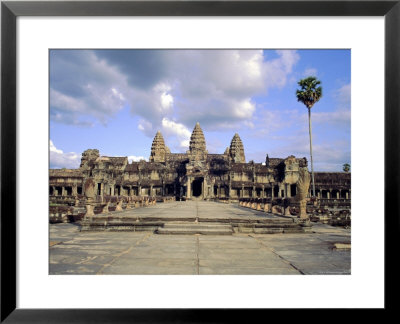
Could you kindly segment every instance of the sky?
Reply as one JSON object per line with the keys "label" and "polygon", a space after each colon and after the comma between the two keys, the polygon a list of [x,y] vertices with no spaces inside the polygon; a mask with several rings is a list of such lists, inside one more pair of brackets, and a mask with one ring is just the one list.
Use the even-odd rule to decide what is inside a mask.
{"label": "sky", "polygon": [[200,123],[205,136],[208,152],[222,154],[229,145],[235,133],[239,134],[244,145],[246,160],[263,163],[266,157],[286,158],[291,155],[310,160],[310,151],[307,108],[295,97],[299,79],[315,75],[321,82],[323,96],[311,109],[314,171],[342,171],[344,163],[351,163],[351,50],[50,50],[50,147],[50,168],[78,168],[82,152],[87,149],[98,149],[103,156],[127,156],[129,161],[148,160],[154,136],[159,129],[172,153],[185,153],[188,149],[189,139],[196,122]]}

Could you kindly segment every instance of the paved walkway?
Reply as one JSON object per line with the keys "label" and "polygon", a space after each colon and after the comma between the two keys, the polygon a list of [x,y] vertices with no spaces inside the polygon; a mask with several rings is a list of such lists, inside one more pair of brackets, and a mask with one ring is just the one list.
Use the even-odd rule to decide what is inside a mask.
{"label": "paved walkway", "polygon": [[[315,223],[313,229],[314,233],[288,234],[234,234],[230,236],[192,235],[159,235],[148,232],[81,232],[76,224],[52,224],[50,228],[50,274],[244,274],[350,274],[351,254],[350,250],[334,250],[334,243],[350,243],[350,230]],[[162,216],[222,218],[239,217],[276,217],[241,207],[237,205],[198,201],[200,202],[176,202],[125,211],[120,213],[132,213],[140,217],[158,217]]]}

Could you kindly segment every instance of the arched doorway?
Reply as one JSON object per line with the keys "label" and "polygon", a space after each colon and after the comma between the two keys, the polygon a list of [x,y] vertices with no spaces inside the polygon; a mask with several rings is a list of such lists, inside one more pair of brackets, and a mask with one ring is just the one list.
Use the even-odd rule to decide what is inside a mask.
{"label": "arched doorway", "polygon": [[192,183],[192,192],[193,197],[200,197],[203,193],[203,186],[204,178],[196,178]]}

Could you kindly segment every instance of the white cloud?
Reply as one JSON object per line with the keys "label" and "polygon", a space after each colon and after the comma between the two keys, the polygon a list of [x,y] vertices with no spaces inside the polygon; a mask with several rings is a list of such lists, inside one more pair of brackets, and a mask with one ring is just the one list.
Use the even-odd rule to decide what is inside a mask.
{"label": "white cloud", "polygon": [[334,96],[338,101],[341,104],[350,106],[351,100],[351,84],[349,83],[350,84],[346,84],[341,87],[335,92]]}
{"label": "white cloud", "polygon": [[251,118],[255,110],[255,106],[254,103],[251,102],[250,99],[245,99],[244,101],[238,102],[233,103],[233,107],[235,115],[240,118],[247,119]]}
{"label": "white cloud", "polygon": [[166,110],[172,107],[173,103],[173,99],[172,95],[169,94],[165,92],[164,91],[161,95],[161,107],[162,105],[163,109],[167,109]]}
{"label": "white cloud", "polygon": [[139,130],[144,132],[147,135],[151,137],[153,133],[153,125],[151,123],[144,119],[141,119],[138,124],[138,128]]}
{"label": "white cloud", "polygon": [[318,74],[318,73],[317,69],[313,68],[309,68],[305,69],[305,70],[303,74],[305,77],[314,76],[316,77]]}
{"label": "white cloud", "polygon": [[126,100],[122,93],[121,93],[116,89],[115,88],[111,88],[112,93],[122,101],[125,101]]}
{"label": "white cloud", "polygon": [[[130,104],[132,113],[142,118],[138,128],[151,138],[158,127],[163,127],[163,118],[191,128],[199,121],[204,129],[238,128],[251,124],[256,108],[252,100],[253,96],[266,93],[271,87],[284,87],[299,57],[298,52],[290,50],[276,51],[277,57],[272,59],[265,58],[263,50],[189,50],[141,51],[137,50],[115,51],[110,50],[106,51],[55,51],[51,51],[51,91],[50,96],[52,120],[82,125],[90,125],[97,121],[105,124],[109,118],[121,109],[126,104]],[[181,138],[181,144],[186,146],[187,139]]]}
{"label": "white cloud", "polygon": [[342,86],[333,93],[333,97],[336,102],[336,108],[334,111],[326,112],[320,112],[316,110],[312,112],[312,118],[313,122],[318,123],[322,123],[328,125],[334,125],[350,131],[351,117],[351,83]]}
{"label": "white cloud", "polygon": [[173,121],[168,119],[169,118],[163,118],[162,121],[162,132],[164,136],[168,138],[169,137],[177,138],[180,147],[179,148],[183,149],[187,149],[189,146],[189,141],[191,134],[191,133],[187,127],[182,124]]}
{"label": "white cloud", "polygon": [[[343,163],[350,163],[351,155],[348,142],[343,140],[341,141],[316,139],[318,140],[313,140],[313,153],[314,171],[341,171]],[[298,136],[290,139],[290,141],[286,141],[286,143],[291,142],[287,145],[280,145],[268,152],[270,157],[279,157],[283,158],[288,156],[293,155],[299,158],[306,157],[308,161],[308,169],[311,170],[310,157],[310,149],[308,136]],[[265,152],[259,152],[259,155],[255,158],[259,160],[265,159]],[[282,143],[281,139],[278,143]]]}
{"label": "white cloud", "polygon": [[158,95],[160,100],[161,110],[165,111],[170,109],[173,105],[173,96],[170,94],[171,88],[168,84],[164,83],[159,83],[158,85],[157,83],[153,89],[154,94],[157,98]]}
{"label": "white cloud", "polygon": [[132,155],[127,157],[129,158],[128,159],[129,163],[132,163],[134,160],[134,162],[138,162],[142,160],[148,161],[147,160],[147,159],[142,156],[138,156]]}
{"label": "white cloud", "polygon": [[52,141],[51,139],[49,144],[50,156],[50,168],[68,168],[72,169],[74,168],[78,168],[80,164],[80,155],[77,154],[73,152],[65,153],[61,150],[56,148],[56,147]]}
{"label": "white cloud", "polygon": [[264,74],[266,79],[265,82],[267,87],[279,87],[281,88],[286,85],[289,75],[292,71],[294,66],[300,58],[299,54],[293,50],[281,50],[277,51],[279,58],[264,62],[263,67],[263,76]]}
{"label": "white cloud", "polygon": [[107,123],[108,119],[122,108],[130,96],[130,90],[127,84],[127,77],[115,68],[107,64],[106,60],[101,60],[95,55],[93,51],[87,50],[56,51],[51,51],[50,68],[50,115],[52,120],[62,123],[81,125],[87,126],[96,122]]}
{"label": "white cloud", "polygon": [[343,127],[348,127],[349,131],[350,129],[351,117],[351,111],[342,109],[331,112],[316,112],[312,113],[312,122],[315,123],[322,123],[326,125],[331,124]]}
{"label": "white cloud", "polygon": [[53,153],[62,154],[63,152],[63,151],[56,148],[52,141],[53,140],[50,140],[50,144],[49,146],[50,152],[55,152]]}

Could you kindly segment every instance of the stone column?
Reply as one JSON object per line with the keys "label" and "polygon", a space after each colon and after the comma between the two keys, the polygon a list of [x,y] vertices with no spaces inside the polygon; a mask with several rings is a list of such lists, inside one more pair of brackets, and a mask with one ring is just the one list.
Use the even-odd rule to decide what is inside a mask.
{"label": "stone column", "polygon": [[336,198],[339,199],[340,199],[340,193],[338,190],[336,193]]}
{"label": "stone column", "polygon": [[187,198],[191,198],[191,179],[192,178],[188,177],[187,184],[187,195],[186,193]]}
{"label": "stone column", "polygon": [[101,212],[102,214],[110,212],[109,211],[109,206],[110,202],[107,202],[102,208]]}
{"label": "stone column", "polygon": [[264,206],[264,212],[266,212],[270,213],[271,211],[271,207],[272,205],[268,203],[265,203]]}
{"label": "stone column", "polygon": [[61,195],[64,196],[66,195],[66,191],[64,186],[62,186],[61,189]]}
{"label": "stone column", "polygon": [[124,199],[120,198],[117,203],[116,206],[115,211],[121,211],[123,210],[122,207],[123,200]]}
{"label": "stone column", "polygon": [[244,185],[242,185],[240,196],[242,199],[244,196]]}
{"label": "stone column", "polygon": [[262,191],[261,198],[265,198],[265,188],[263,184],[262,186]]}
{"label": "stone column", "polygon": [[94,179],[88,178],[84,184],[86,201],[85,202],[86,211],[85,215],[85,219],[92,218],[94,215],[94,206],[95,188],[95,184],[93,180]]}
{"label": "stone column", "polygon": [[217,197],[220,198],[221,194],[220,196],[221,192],[220,184],[218,184],[217,193]]}
{"label": "stone column", "polygon": [[327,190],[327,198],[330,199],[331,197],[331,191],[329,190]]}
{"label": "stone column", "polygon": [[153,185],[150,185],[150,192],[149,196],[153,197]]}
{"label": "stone column", "polygon": [[77,184],[74,184],[72,187],[72,195],[75,196],[77,195]]}
{"label": "stone column", "polygon": [[271,187],[271,197],[273,200],[274,196],[274,190],[275,186],[273,184]]}
{"label": "stone column", "polygon": [[302,219],[308,219],[306,207],[307,203],[307,197],[309,193],[310,184],[310,180],[311,178],[310,174],[306,168],[300,168],[299,173],[299,178],[296,184],[296,199],[299,203],[300,207],[299,213],[299,217]]}

